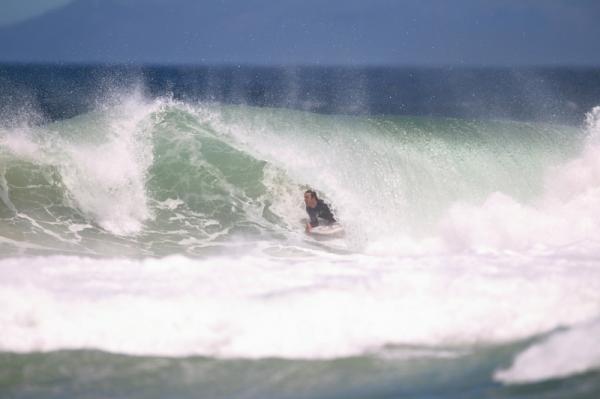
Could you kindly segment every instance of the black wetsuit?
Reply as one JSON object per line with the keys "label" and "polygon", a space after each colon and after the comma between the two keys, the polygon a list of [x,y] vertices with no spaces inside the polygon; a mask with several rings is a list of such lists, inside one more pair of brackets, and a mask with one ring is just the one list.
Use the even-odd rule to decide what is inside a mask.
{"label": "black wetsuit", "polygon": [[310,223],[311,227],[315,227],[319,225],[318,217],[324,219],[331,223],[337,222],[336,221],[327,203],[326,205],[323,200],[317,200],[317,204],[315,208],[306,207],[306,210],[310,218]]}

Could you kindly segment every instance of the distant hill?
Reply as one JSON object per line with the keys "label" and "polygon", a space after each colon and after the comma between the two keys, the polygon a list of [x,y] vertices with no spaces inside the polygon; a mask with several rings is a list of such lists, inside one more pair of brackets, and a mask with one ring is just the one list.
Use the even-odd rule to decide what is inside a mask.
{"label": "distant hill", "polygon": [[[18,25],[0,29],[0,61],[23,60],[37,62],[51,61],[82,62],[162,62],[166,59],[176,63],[219,62],[233,63],[256,59],[260,63],[276,63],[286,60],[302,63],[308,57],[317,57],[325,53],[325,62],[350,56],[343,43],[349,43],[351,47],[361,46],[361,42],[370,38],[360,38],[353,27],[360,21],[353,21],[352,16],[342,19],[330,14],[332,7],[320,7],[321,2],[315,0],[293,1],[246,0],[242,1],[220,0],[191,1],[187,0],[79,0]],[[349,1],[346,6],[368,8],[357,1]],[[380,24],[392,23],[383,19]],[[368,49],[363,55],[370,56]]]}

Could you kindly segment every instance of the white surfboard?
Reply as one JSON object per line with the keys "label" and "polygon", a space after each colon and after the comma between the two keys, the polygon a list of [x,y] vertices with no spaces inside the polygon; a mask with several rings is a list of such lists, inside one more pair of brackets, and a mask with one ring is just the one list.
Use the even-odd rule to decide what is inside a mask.
{"label": "white surfboard", "polygon": [[311,228],[310,233],[311,234],[322,236],[339,236],[344,234],[344,230],[343,226],[338,223],[327,225],[321,225]]}

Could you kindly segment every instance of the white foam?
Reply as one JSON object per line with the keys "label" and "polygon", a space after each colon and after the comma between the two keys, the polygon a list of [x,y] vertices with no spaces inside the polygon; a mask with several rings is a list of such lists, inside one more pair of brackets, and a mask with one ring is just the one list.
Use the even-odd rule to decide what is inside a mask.
{"label": "white foam", "polygon": [[255,254],[200,260],[177,257],[158,259],[93,259],[73,257],[19,258],[0,260],[0,309],[0,351],[43,351],[71,348],[94,348],[123,353],[183,356],[325,358],[371,353],[388,344],[442,347],[512,341],[593,319],[600,314],[600,269],[595,261],[584,265],[580,260],[556,259],[521,255],[500,257],[477,255],[454,257],[384,258],[359,255],[333,255],[320,252],[315,256],[305,251],[302,256],[268,256],[269,249],[257,249]]}
{"label": "white foam", "polygon": [[600,320],[592,323],[574,327],[566,331],[556,333],[543,341],[530,347],[518,355],[511,366],[507,369],[496,372],[494,378],[498,381],[509,384],[532,383],[552,379],[562,378],[600,368]]}
{"label": "white foam", "polygon": [[156,203],[156,207],[160,209],[176,210],[179,206],[184,205],[184,201],[177,199],[169,198],[163,201],[157,201]]}
{"label": "white foam", "polygon": [[546,175],[545,190],[542,196],[531,204],[524,204],[501,192],[494,192],[481,204],[454,203],[440,223],[440,234],[444,245],[453,250],[463,250],[477,248],[500,250],[515,250],[519,251],[543,248],[558,248],[575,244],[588,248],[595,255],[600,249],[600,215],[597,211],[600,207],[600,119],[600,107],[596,107],[587,116],[588,139],[580,156],[564,164],[551,168]]}
{"label": "white foam", "polygon": [[86,229],[94,228],[91,225],[87,224],[70,224],[69,226],[69,230],[74,233],[78,233]]}
{"label": "white foam", "polygon": [[72,204],[105,229],[115,234],[132,234],[140,231],[144,221],[152,216],[148,204],[145,187],[147,169],[152,165],[152,141],[149,117],[163,105],[162,101],[146,102],[138,95],[132,94],[107,107],[101,112],[94,112],[69,120],[59,122],[40,128],[14,129],[2,135],[2,145],[17,156],[37,164],[51,165],[59,169],[63,184],[67,187]]}
{"label": "white foam", "polygon": [[0,139],[0,144],[13,152],[29,158],[35,158],[40,155],[40,146],[36,143],[32,141],[30,135],[32,131],[28,128],[20,128],[7,131],[1,132]]}
{"label": "white foam", "polygon": [[120,106],[107,111],[106,126],[101,126],[97,134],[105,134],[106,140],[99,144],[83,144],[62,143],[67,159],[59,164],[62,180],[69,190],[78,207],[91,216],[102,227],[116,234],[129,234],[139,232],[143,222],[151,216],[145,189],[146,173],[153,161],[151,132],[143,124],[150,114],[160,107],[160,102],[146,103],[135,97],[126,99]]}

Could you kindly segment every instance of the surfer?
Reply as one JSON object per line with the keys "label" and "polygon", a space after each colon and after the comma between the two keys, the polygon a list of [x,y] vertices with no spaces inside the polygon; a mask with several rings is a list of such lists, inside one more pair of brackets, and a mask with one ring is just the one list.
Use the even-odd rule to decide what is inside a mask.
{"label": "surfer", "polygon": [[309,216],[310,222],[306,224],[306,231],[309,232],[314,227],[319,225],[318,217],[326,220],[329,224],[337,222],[328,205],[322,200],[318,198],[316,192],[312,190],[307,190],[304,194],[304,201],[306,205],[306,210]]}

